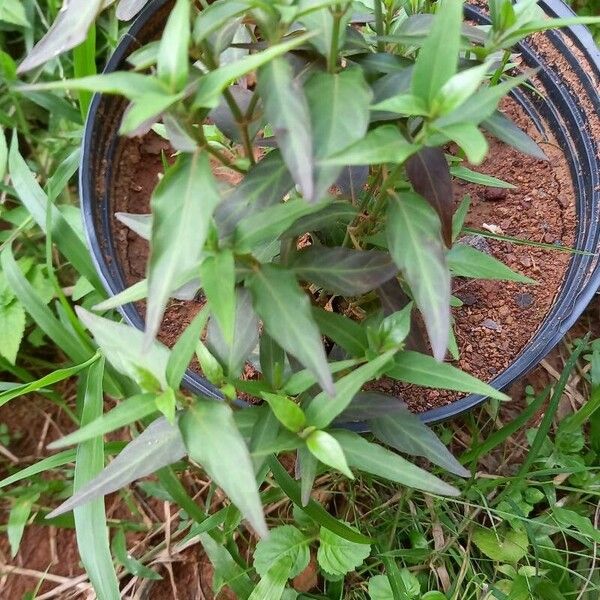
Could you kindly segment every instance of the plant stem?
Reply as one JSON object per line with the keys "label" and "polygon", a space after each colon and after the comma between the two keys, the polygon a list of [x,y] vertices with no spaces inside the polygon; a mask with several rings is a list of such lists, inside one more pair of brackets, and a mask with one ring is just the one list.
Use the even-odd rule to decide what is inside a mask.
{"label": "plant stem", "polygon": [[[382,8],[382,0],[374,0],[375,20],[375,24],[376,34],[380,39],[384,34],[384,24]],[[383,52],[385,49],[385,45],[383,41],[379,39],[377,43],[377,48],[378,52]]]}
{"label": "plant stem", "polygon": [[334,20],[333,24],[332,37],[330,51],[328,58],[328,71],[331,73],[335,73],[336,71],[340,34],[341,20],[345,11],[341,11],[339,5],[336,5],[335,9],[332,13]]}

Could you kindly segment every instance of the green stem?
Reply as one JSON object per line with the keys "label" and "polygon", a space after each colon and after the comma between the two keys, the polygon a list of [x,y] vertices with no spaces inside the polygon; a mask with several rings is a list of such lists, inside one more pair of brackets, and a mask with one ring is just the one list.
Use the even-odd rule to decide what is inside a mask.
{"label": "green stem", "polygon": [[501,64],[495,72],[490,82],[491,86],[497,85],[499,81],[510,58],[511,54],[510,50],[505,50],[502,60]]}
{"label": "green stem", "polygon": [[[375,25],[376,33],[379,38],[383,37],[384,33],[384,24],[382,8],[382,0],[374,0],[375,18]],[[380,38],[377,43],[377,48],[378,52],[384,52],[385,48],[385,44]]]}
{"label": "green stem", "polygon": [[335,74],[337,65],[338,52],[340,37],[341,22],[344,12],[345,11],[340,11],[339,5],[336,5],[335,9],[332,13],[334,19],[330,52],[328,58],[328,71]]}

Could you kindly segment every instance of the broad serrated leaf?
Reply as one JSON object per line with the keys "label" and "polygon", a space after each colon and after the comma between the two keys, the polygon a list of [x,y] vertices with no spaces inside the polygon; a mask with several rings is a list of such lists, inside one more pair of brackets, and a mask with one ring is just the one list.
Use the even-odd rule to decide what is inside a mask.
{"label": "broad serrated leaf", "polygon": [[310,539],[296,527],[292,525],[284,525],[273,528],[269,533],[269,537],[258,542],[253,557],[255,570],[259,575],[264,577],[271,568],[282,558],[290,558],[291,564],[289,577],[293,578],[300,574],[308,565],[310,558],[309,548],[310,544]]}
{"label": "broad serrated leaf", "polygon": [[115,491],[137,479],[144,477],[163,467],[176,462],[185,456],[186,449],[178,428],[170,424],[166,418],[162,417],[155,421],[141,434],[126,446],[124,450],[94,479],[79,489],[77,493],[51,513],[46,518],[52,518],[69,511],[90,501]]}
{"label": "broad serrated leaf", "polygon": [[454,496],[459,494],[457,489],[431,474],[407,461],[399,455],[376,444],[369,442],[358,434],[348,431],[334,431],[333,434],[343,449],[349,465],[357,469],[409,487],[436,494]]}
{"label": "broad serrated leaf", "polygon": [[216,319],[221,333],[225,342],[230,348],[233,343],[235,330],[236,304],[235,273],[235,262],[233,253],[229,249],[224,249],[211,256],[207,257],[200,266],[200,280],[211,312]]}
{"label": "broad serrated leaf", "polygon": [[487,131],[503,142],[515,148],[521,152],[540,160],[548,160],[547,156],[536,142],[512,121],[506,117],[499,111],[495,111],[493,114],[482,122],[482,127]]}
{"label": "broad serrated leaf", "polygon": [[320,462],[341,472],[349,478],[354,479],[353,475],[349,468],[343,451],[337,440],[330,434],[325,431],[317,430],[311,433],[306,439],[306,445],[308,449]]}
{"label": "broad serrated leaf", "polygon": [[377,439],[401,452],[417,456],[423,456],[435,464],[459,476],[468,477],[471,473],[461,465],[442,443],[432,430],[424,424],[418,416],[413,414],[405,407],[401,405],[392,415],[380,415],[370,421],[371,431]]}
{"label": "broad serrated leaf", "polygon": [[146,350],[144,346],[143,333],[133,327],[97,316],[80,307],[76,307],[76,311],[79,318],[90,331],[94,339],[108,360],[116,370],[139,382],[141,370],[152,374],[163,388],[167,388],[166,369],[169,357],[169,350],[163,345],[156,341]]}
{"label": "broad serrated leaf", "polygon": [[154,337],[158,330],[169,297],[177,286],[177,277],[193,268],[200,260],[211,220],[212,214],[220,199],[206,153],[180,156],[175,165],[168,170],[153,192],[151,203],[153,219],[148,275],[148,301],[147,306],[145,340],[147,346]]}
{"label": "broad serrated leaf", "polygon": [[462,20],[463,2],[458,0],[443,0],[437,4],[437,11],[432,25],[428,35],[418,54],[413,72],[412,85],[412,93],[431,104],[442,87],[456,72],[458,63]]}
{"label": "broad serrated leaf", "polygon": [[456,243],[448,252],[446,256],[447,263],[454,276],[469,277],[480,279],[488,279],[510,281],[514,281],[524,283],[535,284],[534,280],[519,273],[513,270],[497,259],[466,244]]}
{"label": "broad serrated leaf", "polygon": [[321,161],[321,165],[338,165],[342,166],[355,165],[366,165],[386,163],[402,163],[419,149],[405,138],[395,125],[383,125],[368,132],[362,139],[337,153]]}
{"label": "broad serrated leaf", "polygon": [[[210,72],[201,78],[194,101],[194,108],[206,107],[211,108],[218,106],[221,93],[227,86],[248,73],[257,69],[266,64],[272,64],[280,57],[303,43],[312,37],[312,33],[290,37],[285,41],[257,53],[248,55],[236,61],[225,65]],[[288,102],[292,96],[286,98]],[[270,118],[268,112],[266,117]]]}
{"label": "broad serrated leaf", "polygon": [[86,38],[88,30],[103,5],[103,0],[65,0],[62,8],[59,12],[56,19],[46,34],[33,48],[18,68],[18,73],[24,73],[37,67],[82,43]]}
{"label": "broad serrated leaf", "polygon": [[22,306],[18,301],[14,301],[6,305],[0,307],[0,354],[10,363],[14,366],[25,328],[26,315]]}
{"label": "broad serrated leaf", "polygon": [[179,91],[185,84],[187,79],[189,62],[188,53],[188,46],[190,38],[190,0],[177,0],[170,12],[164,29],[162,33],[157,59],[157,76],[174,92]]}
{"label": "broad serrated leaf", "polygon": [[340,537],[326,528],[321,528],[319,534],[319,548],[317,554],[317,560],[320,567],[327,573],[334,576],[343,576],[353,571],[364,562],[365,559],[370,555],[371,547],[369,544],[359,544]]}
{"label": "broad serrated leaf", "polygon": [[450,322],[450,275],[445,259],[444,250],[440,234],[440,221],[434,209],[419,195],[407,192],[392,196],[388,209],[386,230],[389,249],[395,262],[410,286],[415,302],[423,316],[434,356],[439,360],[443,360],[447,347]]}
{"label": "broad serrated leaf", "polygon": [[156,412],[155,396],[151,394],[140,394],[131,397],[121,402],[113,409],[106,413],[99,416],[81,427],[76,431],[61,438],[49,444],[48,448],[53,450],[84,442],[98,436],[102,436],[115,430],[142,419]]}
{"label": "broad serrated leaf", "polygon": [[273,128],[278,145],[288,168],[305,199],[310,202],[318,201],[315,187],[314,142],[308,104],[300,81],[294,78],[291,64],[284,57],[277,57],[262,67],[259,72],[258,90],[263,101],[266,117]]}
{"label": "broad serrated leaf", "polygon": [[335,74],[320,72],[315,73],[305,84],[305,91],[310,113],[314,143],[314,149],[317,166],[315,176],[315,197],[322,197],[336,180],[341,171],[339,166],[324,167],[319,165],[320,160],[335,154],[340,148],[344,148],[363,138],[369,125],[369,105],[372,97],[372,93],[366,82],[360,69],[349,69]]}
{"label": "broad serrated leaf", "polygon": [[410,351],[406,351],[399,354],[394,361],[394,366],[386,371],[387,376],[413,384],[436,389],[443,389],[476,394],[502,400],[509,400],[508,396],[487,384],[447,363],[441,363],[429,356]]}
{"label": "broad serrated leaf", "polygon": [[317,246],[312,246],[293,255],[290,267],[300,279],[314,283],[332,293],[344,296],[352,296],[364,294],[374,289],[395,275],[398,269],[388,253],[375,250],[361,251],[339,247],[333,248]]}
{"label": "broad serrated leaf", "polygon": [[186,446],[191,458],[199,463],[216,484],[221,487],[261,537],[267,536],[267,528],[259,495],[252,462],[247,446],[235,423],[232,410],[228,405],[222,402],[199,399],[187,409],[178,422]]}
{"label": "broad serrated leaf", "polygon": [[[87,574],[98,597],[108,600],[116,600],[120,598],[118,582],[112,561],[109,544],[109,533],[106,520],[104,501],[102,493],[88,498],[89,502],[73,504],[77,544],[80,557]],[[82,443],[78,446],[74,474],[74,496],[68,502],[72,502],[75,497],[84,493],[84,490],[100,477],[104,466],[104,444],[101,435]],[[102,415],[104,401],[102,384],[104,365],[103,359],[91,366],[86,378],[80,380],[85,386],[83,394],[83,405],[81,424],[84,428]],[[60,507],[48,516],[55,515],[60,511]]]}
{"label": "broad serrated leaf", "polygon": [[439,148],[432,148],[428,147],[422,149],[407,160],[406,165],[406,172],[415,192],[419,194],[428,201],[438,214],[442,227],[442,234],[446,245],[450,248],[452,241],[451,235],[452,221],[452,216],[454,208],[452,183],[449,168],[443,151]]}
{"label": "broad serrated leaf", "polygon": [[494,530],[481,527],[476,527],[472,534],[474,544],[478,547],[480,551],[493,560],[504,563],[516,563],[527,555],[529,546],[528,534],[524,531],[517,531],[510,529]]}
{"label": "broad serrated leaf", "polygon": [[278,344],[313,372],[327,396],[334,396],[335,390],[319,330],[312,316],[309,298],[298,285],[292,273],[274,265],[263,265],[257,270],[246,281],[252,295],[255,309],[262,319],[267,333],[276,340]]}
{"label": "broad serrated leaf", "polygon": [[336,393],[332,399],[323,392],[312,399],[305,411],[308,423],[318,428],[325,428],[340,414],[344,411],[351,402],[353,398],[360,390],[364,384],[378,376],[398,350],[392,349],[357,368],[336,382]]}

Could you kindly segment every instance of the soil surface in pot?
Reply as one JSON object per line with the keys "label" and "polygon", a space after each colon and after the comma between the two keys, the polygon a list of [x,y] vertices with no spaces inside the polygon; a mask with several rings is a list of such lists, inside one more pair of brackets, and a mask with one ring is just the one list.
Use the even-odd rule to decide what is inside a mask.
{"label": "soil surface in pot", "polygon": [[[511,363],[531,338],[550,309],[562,283],[571,253],[469,235],[470,243],[500,260],[515,270],[535,280],[537,285],[454,278],[454,294],[463,301],[463,306],[454,310],[455,330],[460,356],[455,365],[485,381],[493,379]],[[503,110],[542,147],[549,160],[543,161],[526,156],[490,137],[490,152],[483,165],[472,168],[515,185],[516,189],[488,188],[455,179],[455,201],[457,205],[467,193],[471,198],[471,209],[466,223],[468,227],[545,244],[570,247],[574,244],[576,221],[574,193],[569,167],[563,153],[554,140],[539,132],[532,121],[514,101],[506,99]],[[152,133],[143,138],[123,139],[117,153],[113,192],[114,212],[148,213],[150,197],[162,170],[161,152],[169,152],[168,143]],[[147,242],[113,218],[112,227],[119,258],[126,282],[130,285],[144,277],[149,248]],[[375,384],[377,390],[404,398],[412,410],[419,412],[451,403],[460,396],[454,393],[407,386],[391,379],[383,379]],[[172,346],[202,305],[201,301],[173,301],[167,311],[159,335],[162,342]],[[217,177],[235,185],[237,176],[220,170],[216,172]],[[145,306],[142,301],[137,307],[143,314]]]}

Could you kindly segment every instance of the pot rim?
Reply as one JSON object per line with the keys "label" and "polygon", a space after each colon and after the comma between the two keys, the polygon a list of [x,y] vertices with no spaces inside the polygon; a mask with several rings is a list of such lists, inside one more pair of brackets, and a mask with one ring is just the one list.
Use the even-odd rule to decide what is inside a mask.
{"label": "pot rim", "polygon": [[[557,345],[587,306],[600,286],[600,259],[596,256],[572,255],[561,287],[551,307],[530,340],[508,367],[488,383],[498,389],[504,389],[532,369]],[[585,217],[584,211],[600,214],[600,155],[590,134],[584,135],[582,127],[570,132],[563,119],[567,116],[583,118],[573,98],[552,79],[550,71],[538,73],[545,87],[550,87],[557,96],[541,108],[553,114],[544,115],[544,120],[554,121],[555,128],[562,133],[575,189],[577,205],[577,248],[597,253],[600,248],[600,224],[597,219]],[[112,296],[125,288],[111,273],[103,247],[103,240],[98,237],[95,203],[100,203],[97,194],[93,156],[96,122],[103,117],[99,112],[103,96],[95,93],[85,123],[82,156],[79,174],[80,192],[85,234],[95,268],[107,292]],[[157,11],[172,0],[152,0],[139,15],[118,43],[103,72],[115,71],[122,66],[125,58],[139,43],[136,36],[142,32]],[[483,403],[488,397],[472,394],[450,403],[418,414],[425,423],[441,422],[455,417]],[[581,25],[576,25],[563,30],[588,62],[597,77],[600,73],[600,52],[587,28]],[[198,374],[187,371],[182,384],[193,392],[222,400],[221,394]],[[573,11],[560,0],[542,0],[539,5],[552,17],[574,17]],[[143,320],[132,304],[118,308],[127,323],[139,329],[143,327]],[[578,60],[557,33],[548,32],[558,53],[561,46],[564,54],[572,57],[575,68]],[[585,156],[591,167],[587,182],[578,170],[581,148],[577,148],[577,141],[584,145]],[[541,109],[533,105],[521,91],[515,97],[534,119]],[[527,61],[535,62],[536,54],[526,42],[518,45]],[[489,22],[485,15],[472,6],[465,5],[472,17],[480,22]],[[587,87],[595,106],[600,112],[600,93],[591,84]],[[367,423],[345,423],[340,425],[358,431],[368,431]],[[568,109],[569,116],[560,111],[554,103]],[[580,75],[590,81],[589,76],[580,68]],[[583,196],[584,188],[590,191],[589,196]],[[579,136],[574,142],[569,133]],[[248,406],[241,399],[239,405]]]}

